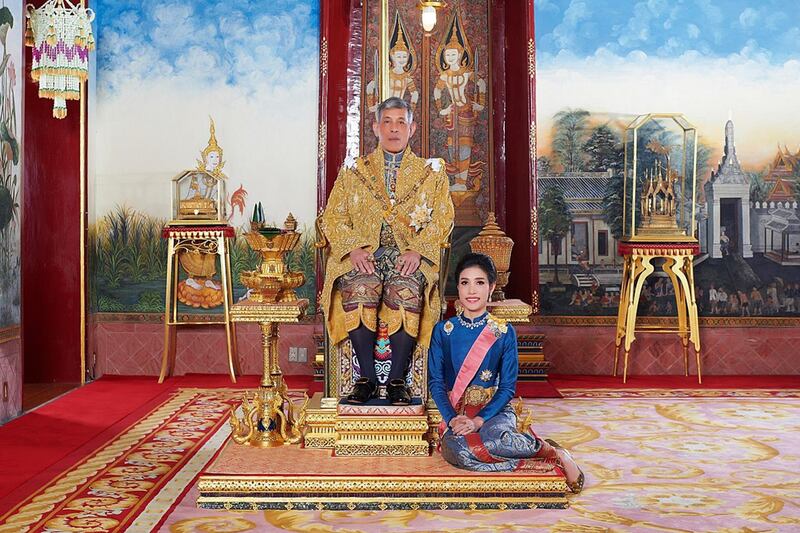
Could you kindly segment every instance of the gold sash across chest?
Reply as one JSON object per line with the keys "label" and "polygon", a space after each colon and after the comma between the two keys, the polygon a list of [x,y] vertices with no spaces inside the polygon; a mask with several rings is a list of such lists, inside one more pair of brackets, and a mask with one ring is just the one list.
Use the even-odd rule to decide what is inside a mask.
{"label": "gold sash across chest", "polygon": [[[404,196],[392,204],[391,200],[385,187],[381,187],[376,190],[373,184],[377,182],[384,183],[383,180],[379,180],[373,173],[371,181],[368,179],[354,166],[351,170],[367,189],[381,204],[383,212],[383,218],[390,224],[396,220],[404,224],[410,224],[410,218],[406,215],[394,212],[410,198],[415,196],[420,187],[425,183],[431,173],[426,173],[425,177],[421,180],[416,182],[407,192]],[[368,159],[364,161],[365,166],[371,171],[371,161]]]}

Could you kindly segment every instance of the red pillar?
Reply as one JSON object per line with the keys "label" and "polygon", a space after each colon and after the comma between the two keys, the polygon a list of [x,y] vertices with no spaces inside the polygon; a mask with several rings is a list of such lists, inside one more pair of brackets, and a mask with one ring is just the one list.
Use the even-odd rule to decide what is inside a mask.
{"label": "red pillar", "polygon": [[[83,254],[80,244],[81,217],[86,215],[81,202],[80,142],[81,118],[79,102],[69,102],[67,118],[59,120],[52,117],[52,100],[38,98],[38,88],[30,76],[31,48],[25,47],[25,82],[23,118],[24,123],[21,250],[22,284],[23,361],[25,382],[50,382],[77,383],[81,381],[81,280],[80,271]],[[41,5],[44,0],[35,0],[34,5]]]}

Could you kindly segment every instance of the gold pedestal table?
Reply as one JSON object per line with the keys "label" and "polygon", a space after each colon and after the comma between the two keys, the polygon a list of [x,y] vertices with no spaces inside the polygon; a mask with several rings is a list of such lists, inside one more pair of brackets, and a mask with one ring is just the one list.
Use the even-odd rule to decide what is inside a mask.
{"label": "gold pedestal table", "polygon": [[290,302],[268,303],[246,301],[235,304],[231,309],[231,318],[233,322],[258,322],[261,329],[263,353],[263,373],[259,389],[251,393],[246,391],[241,407],[243,414],[242,420],[236,415],[237,407],[231,407],[231,416],[232,438],[235,443],[262,448],[278,447],[287,444],[298,444],[302,439],[302,430],[308,398],[296,417],[293,403],[288,396],[278,357],[279,324],[284,323],[297,323],[309,304],[308,299],[298,299]]}
{"label": "gold pedestal table", "polygon": [[[624,258],[624,265],[616,332],[613,376],[617,376],[617,371],[620,347],[624,339],[623,383],[627,381],[627,374],[630,348],[634,340],[636,331],[654,333],[677,333],[680,337],[683,349],[685,375],[688,376],[688,351],[690,341],[695,351],[698,383],[702,383],[701,370],[699,325],[695,297],[693,269],[693,257],[699,253],[699,246],[695,243],[642,243],[622,242],[619,246],[619,252]],[[678,324],[677,328],[647,327],[636,328],[637,310],[646,278],[655,270],[654,260],[663,260],[662,268],[673,284],[676,302]]]}
{"label": "gold pedestal table", "polygon": [[[230,312],[232,304],[232,285],[229,247],[227,241],[235,236],[235,230],[226,224],[214,224],[210,222],[202,225],[195,223],[171,223],[163,228],[162,237],[168,239],[168,247],[164,327],[164,346],[159,383],[174,372],[177,335],[177,326],[196,325],[225,325],[226,347],[229,373],[232,382],[236,384],[236,374],[240,372],[237,353],[235,328],[230,319]],[[181,264],[185,269],[187,264],[180,260],[183,254],[195,259],[191,262],[199,271],[187,273],[210,278],[216,271],[215,261],[219,260],[223,313],[223,321],[179,321],[178,316],[178,289]]]}

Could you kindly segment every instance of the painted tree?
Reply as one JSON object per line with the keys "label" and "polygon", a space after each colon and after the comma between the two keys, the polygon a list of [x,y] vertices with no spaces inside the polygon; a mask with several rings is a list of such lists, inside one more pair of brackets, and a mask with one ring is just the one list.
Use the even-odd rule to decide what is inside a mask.
{"label": "painted tree", "polygon": [[545,156],[539,156],[536,161],[537,172],[540,174],[549,174],[552,170],[552,164],[549,158]]}
{"label": "painted tree", "polygon": [[585,158],[583,151],[583,146],[587,139],[587,123],[590,115],[588,111],[580,109],[565,109],[555,114],[553,129],[553,153],[563,168],[564,172],[577,172],[584,170]]}
{"label": "painted tree", "polygon": [[619,240],[623,232],[623,215],[624,193],[624,182],[622,173],[615,173],[611,178],[607,189],[603,198],[603,217],[611,232],[615,240]]}
{"label": "painted tree", "polygon": [[756,172],[749,172],[750,184],[750,200],[756,202],[765,202],[770,192],[770,186],[764,181],[763,176],[764,174]]}
{"label": "painted tree", "polygon": [[540,216],[540,226],[542,238],[546,240],[550,243],[550,248],[554,250],[555,260],[555,283],[560,283],[558,275],[558,257],[561,253],[561,242],[568,233],[572,223],[572,218],[562,191],[555,187],[551,187],[545,191],[539,206]]}
{"label": "painted tree", "polygon": [[605,124],[594,129],[588,139],[583,146],[583,150],[588,160],[586,164],[585,170],[592,172],[604,172],[611,170],[615,173],[621,173],[624,162],[624,154],[622,146],[613,131]]}

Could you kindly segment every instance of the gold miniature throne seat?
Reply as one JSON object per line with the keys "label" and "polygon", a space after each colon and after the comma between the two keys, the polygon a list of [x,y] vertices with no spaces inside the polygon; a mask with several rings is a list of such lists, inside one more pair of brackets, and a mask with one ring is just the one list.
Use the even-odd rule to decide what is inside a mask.
{"label": "gold miniature throne seat", "polygon": [[[341,399],[350,394],[357,375],[355,366],[357,362],[349,340],[345,340],[335,345],[331,344],[327,329],[323,324],[325,354],[327,359],[325,365],[325,397]],[[410,366],[406,379],[415,400],[414,404],[419,406],[416,410],[424,410],[428,395],[427,386],[427,349],[417,346],[411,359]],[[439,317],[443,314],[447,305],[444,293],[445,284],[448,273],[448,265],[450,257],[450,239],[453,231],[451,226],[446,241],[440,244],[440,265],[438,281],[440,300]],[[316,241],[315,245],[321,273],[325,273],[331,246],[321,226],[321,215],[316,220]],[[388,374],[388,361],[380,362],[376,361],[376,368],[380,380],[382,374]],[[379,383],[379,392],[383,398],[385,395],[385,384]]]}

